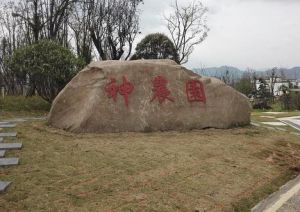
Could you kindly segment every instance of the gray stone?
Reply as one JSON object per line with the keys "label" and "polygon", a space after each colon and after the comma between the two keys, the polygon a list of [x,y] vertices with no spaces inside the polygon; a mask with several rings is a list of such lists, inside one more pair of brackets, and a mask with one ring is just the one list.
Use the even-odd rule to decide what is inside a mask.
{"label": "gray stone", "polygon": [[4,120],[3,123],[16,123],[20,122],[33,121],[42,121],[46,120],[46,117],[26,117],[22,118],[19,118]]}
{"label": "gray stone", "polygon": [[251,125],[258,127],[262,125],[259,124],[254,122],[251,122]]}
{"label": "gray stone", "polygon": [[22,147],[22,143],[0,143],[0,150],[6,150],[21,149]]}
{"label": "gray stone", "polygon": [[0,181],[0,192],[4,192],[11,183],[11,182]]}
{"label": "gray stone", "polygon": [[0,122],[0,125],[7,124],[12,124],[9,122],[3,121],[5,122]]}
{"label": "gray stone", "polygon": [[278,210],[276,211],[279,212],[286,212],[291,211],[289,212],[296,211],[294,212],[300,211],[300,190],[298,193],[291,198]]}
{"label": "gray stone", "polygon": [[3,133],[0,133],[0,137],[16,137],[17,133],[15,132],[7,132]]}
{"label": "gray stone", "polygon": [[19,164],[19,159],[17,158],[0,158],[0,166],[4,166],[17,165]]}
{"label": "gray stone", "polygon": [[286,124],[282,122],[261,122],[262,124],[272,126],[286,126]]}
{"label": "gray stone", "polygon": [[0,124],[0,128],[12,128],[16,126],[16,124]]}
{"label": "gray stone", "polygon": [[0,150],[0,158],[1,158],[5,156],[5,152],[7,151],[4,150]]}
{"label": "gray stone", "polygon": [[[250,125],[251,106],[248,98],[216,78],[200,76],[170,60],[136,60],[134,61],[100,61],[91,63],[83,70],[76,75],[60,93],[53,102],[48,118],[48,124],[54,127],[78,133],[138,132],[161,131],[178,131],[195,129],[216,128],[224,129],[236,126]],[[116,103],[110,96],[108,89],[112,86],[120,86],[122,82],[133,83],[129,90],[130,96],[122,98],[119,91]],[[160,96],[155,83],[162,80],[167,92],[167,96]],[[193,92],[197,90],[197,95]]]}
{"label": "gray stone", "polygon": [[0,143],[3,142],[3,138],[1,136],[0,139]]}
{"label": "gray stone", "polygon": [[[255,207],[251,209],[251,212],[275,211],[295,211],[293,210],[275,210],[271,209],[275,204],[279,207],[284,207],[283,209],[293,208],[293,203],[300,204],[294,201],[296,201],[300,199],[296,196],[300,194],[298,193],[293,194],[296,190],[297,192],[300,182],[300,174],[299,176],[285,184],[276,192],[275,192],[265,199],[258,203]],[[280,201],[281,203],[282,198],[286,199],[288,199],[282,203],[284,204],[280,206]],[[290,195],[290,192],[292,196],[292,201],[288,201],[291,199],[287,197]],[[298,211],[300,210],[295,210]]]}

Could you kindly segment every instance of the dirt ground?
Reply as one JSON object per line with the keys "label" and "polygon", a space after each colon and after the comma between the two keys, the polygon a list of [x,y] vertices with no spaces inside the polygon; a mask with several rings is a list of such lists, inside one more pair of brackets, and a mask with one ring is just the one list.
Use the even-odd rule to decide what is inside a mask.
{"label": "dirt ground", "polygon": [[5,193],[0,195],[0,211],[205,211],[246,211],[293,176],[299,171],[300,151],[300,137],[283,132],[271,131],[265,128],[249,127],[226,130],[209,129],[184,132],[132,133],[107,134],[95,135],[94,134],[80,135],[73,134],[47,127],[45,122],[37,121],[17,124],[18,139],[25,145],[21,151],[10,151],[6,156],[19,156],[21,165],[10,167],[0,168],[0,179],[14,182]]}

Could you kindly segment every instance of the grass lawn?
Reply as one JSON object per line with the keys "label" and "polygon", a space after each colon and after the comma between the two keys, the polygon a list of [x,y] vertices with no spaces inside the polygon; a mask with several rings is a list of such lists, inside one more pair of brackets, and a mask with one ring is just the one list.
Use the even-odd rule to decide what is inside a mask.
{"label": "grass lawn", "polygon": [[0,180],[14,181],[6,193],[0,195],[0,211],[113,211],[193,211],[197,209],[205,209],[209,211],[246,211],[261,199],[276,189],[289,179],[293,177],[299,169],[300,145],[300,138],[283,132],[277,132],[251,127],[222,130],[213,129],[185,132],[137,133],[126,133],[94,135],[96,134],[78,135],[47,127],[43,121],[21,123],[17,125],[18,139],[24,143],[24,148],[20,151],[10,151],[7,156],[18,156],[21,160],[20,166],[0,168]]}
{"label": "grass lawn", "polygon": [[[247,211],[262,199],[300,172],[300,138],[286,132],[270,130],[251,126],[226,130],[211,129],[182,132],[134,133],[102,134],[91,134],[81,135],[69,133],[49,127],[42,121],[33,121],[18,124],[14,131],[18,132],[18,140],[22,141],[24,146],[21,151],[9,151],[6,156],[20,157],[20,165],[11,167],[0,168],[0,179],[14,182],[5,193],[0,195],[0,211],[194,211],[198,210],[215,211]],[[35,104],[35,110],[14,110],[10,107],[21,108],[11,97],[10,103],[2,103],[2,110],[0,114],[0,120],[9,118],[35,116],[46,116],[49,105],[40,102],[30,103],[30,99],[22,100],[23,104]],[[259,119],[262,113],[253,113],[253,119]]]}

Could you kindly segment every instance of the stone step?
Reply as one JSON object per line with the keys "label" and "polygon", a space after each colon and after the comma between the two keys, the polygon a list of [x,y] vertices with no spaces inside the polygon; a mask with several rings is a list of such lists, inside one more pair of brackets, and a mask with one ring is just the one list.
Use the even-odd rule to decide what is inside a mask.
{"label": "stone step", "polygon": [[22,147],[22,143],[0,143],[0,150],[6,150],[21,149]]}
{"label": "stone step", "polygon": [[5,124],[11,124],[11,122],[9,122],[3,121],[5,122],[1,121],[0,124],[0,125]]}
{"label": "stone step", "polygon": [[16,127],[16,124],[0,124],[0,128],[11,128]]}
{"label": "stone step", "polygon": [[1,192],[5,192],[5,191],[7,188],[11,183],[11,182],[0,181],[0,194]]}
{"label": "stone step", "polygon": [[0,143],[3,142],[3,138],[1,136],[0,139]]}
{"label": "stone step", "polygon": [[1,158],[5,156],[5,152],[7,151],[4,150],[0,150],[0,158]]}
{"label": "stone step", "polygon": [[3,133],[0,133],[0,137],[16,137],[17,133],[15,132],[7,132]]}
{"label": "stone step", "polygon": [[4,166],[17,165],[19,164],[19,159],[17,158],[0,158],[0,166]]}

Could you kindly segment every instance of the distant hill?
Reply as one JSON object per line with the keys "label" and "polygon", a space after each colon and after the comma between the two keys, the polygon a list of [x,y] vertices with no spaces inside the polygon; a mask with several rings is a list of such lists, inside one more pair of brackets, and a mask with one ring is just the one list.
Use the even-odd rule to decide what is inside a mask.
{"label": "distant hill", "polygon": [[214,67],[206,68],[202,69],[198,68],[193,69],[193,71],[203,76],[207,76],[212,77],[221,78],[225,76],[226,76],[226,72],[228,71],[228,75],[233,79],[239,79],[242,77],[243,73],[244,72],[235,67],[229,66],[222,66],[220,67]]}
{"label": "distant hill", "polygon": [[[243,76],[244,70],[241,70],[235,67],[229,66],[220,66],[222,67],[218,67],[202,68],[204,69],[198,68],[194,68],[193,71],[203,76],[205,76],[221,78],[225,76],[227,71],[230,78],[235,79],[233,80],[239,79]],[[278,69],[277,74],[280,77],[282,77],[286,79],[300,79],[300,67],[293,67],[295,68],[288,69],[282,68]],[[256,73],[258,77],[262,77],[267,76],[270,71],[271,70],[268,70],[264,71],[256,71]]]}
{"label": "distant hill", "polygon": [[[279,76],[283,75],[282,77],[286,79],[300,79],[300,67],[293,67],[295,68],[287,69],[283,69],[283,68],[278,70],[277,75]],[[268,74],[268,71],[267,72]]]}

